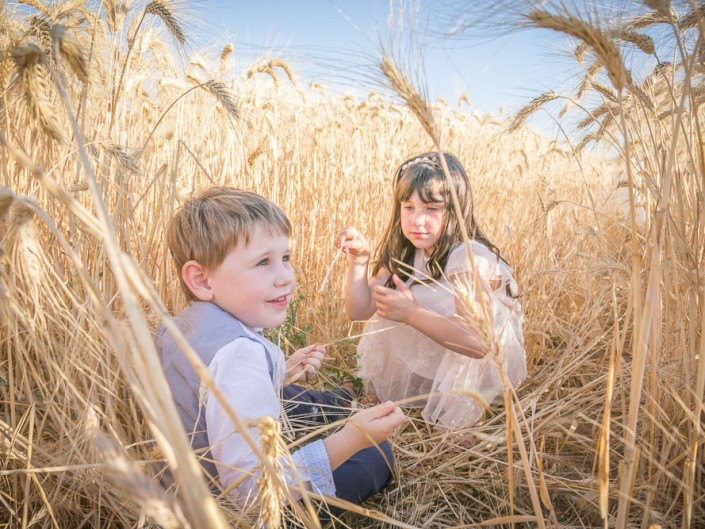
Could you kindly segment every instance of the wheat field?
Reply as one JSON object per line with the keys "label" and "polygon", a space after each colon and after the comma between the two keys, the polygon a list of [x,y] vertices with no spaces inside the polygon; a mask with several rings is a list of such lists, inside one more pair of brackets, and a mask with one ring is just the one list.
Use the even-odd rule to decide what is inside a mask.
{"label": "wheat field", "polygon": [[[392,170],[409,154],[439,148],[457,154],[471,177],[479,223],[515,270],[524,309],[529,378],[468,432],[441,433],[415,415],[391,438],[398,464],[390,488],[336,521],[335,527],[640,527],[705,528],[705,436],[703,429],[705,382],[705,217],[705,143],[702,136],[705,65],[702,40],[705,21],[694,3],[644,2],[629,19],[599,21],[559,2],[523,3],[517,13],[524,25],[563,33],[575,43],[575,63],[584,71],[574,94],[542,93],[513,118],[477,114],[466,102],[424,101],[389,57],[379,54],[380,89],[362,97],[329,95],[322,84],[303,85],[283,58],[266,57],[233,75],[238,50],[224,42],[220,51],[178,58],[189,37],[179,17],[179,5],[168,0],[137,3],[27,0],[0,6],[0,527],[261,527],[280,496],[264,493],[261,505],[245,512],[209,492],[177,418],[150,336],[158,323],[185,306],[164,242],[165,221],[184,198],[211,185],[229,185],[255,191],[277,202],[291,218],[293,260],[300,287],[286,324],[272,334],[286,352],[305,344],[326,343],[329,353],[317,387],[329,387],[355,374],[355,340],[362,327],[347,320],[342,304],[343,260],[337,261],[332,238],[343,226],[354,223],[375,241],[385,227]],[[576,131],[558,142],[540,135],[526,124],[532,112],[559,103]],[[306,527],[319,527],[316,517],[301,507],[286,512]],[[163,489],[158,476],[165,464],[177,470],[175,487]],[[648,58],[659,65],[641,76],[632,66]],[[456,443],[456,434],[477,439],[470,449]],[[270,427],[273,447],[280,434]]]}

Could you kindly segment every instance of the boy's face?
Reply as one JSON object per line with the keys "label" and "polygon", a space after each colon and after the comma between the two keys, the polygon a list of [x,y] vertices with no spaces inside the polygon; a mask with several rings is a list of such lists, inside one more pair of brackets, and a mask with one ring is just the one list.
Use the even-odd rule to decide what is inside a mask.
{"label": "boy's face", "polygon": [[215,269],[207,272],[207,279],[213,294],[211,301],[249,327],[273,328],[282,324],[286,316],[286,310],[293,293],[296,283],[290,262],[289,238],[284,234],[272,235],[258,225],[251,235],[249,245],[245,246],[244,241],[237,244],[226,256],[223,262]]}

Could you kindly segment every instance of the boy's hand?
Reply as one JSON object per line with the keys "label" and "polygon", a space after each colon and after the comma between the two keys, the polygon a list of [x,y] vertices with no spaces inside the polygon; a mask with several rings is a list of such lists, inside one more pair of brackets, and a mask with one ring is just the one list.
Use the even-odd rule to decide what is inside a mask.
{"label": "boy's hand", "polygon": [[373,295],[378,314],[382,317],[386,319],[403,323],[408,323],[410,311],[417,306],[416,302],[411,291],[401,279],[394,273],[392,279],[397,289],[392,289],[379,285],[374,287]]}
{"label": "boy's hand", "polygon": [[343,229],[338,235],[335,240],[335,246],[352,258],[361,258],[368,261],[371,254],[369,244],[366,239],[356,228],[350,226]]}
{"label": "boy's hand", "polygon": [[321,345],[312,345],[298,350],[289,357],[286,361],[286,384],[295,382],[305,377],[308,379],[315,379],[321,367],[325,352],[325,347]]}
{"label": "boy's hand", "polygon": [[359,451],[378,444],[386,440],[396,428],[407,420],[401,409],[389,401],[361,411],[352,416],[341,430],[324,439],[324,443],[328,453],[331,469],[334,470]]}
{"label": "boy's hand", "polygon": [[345,435],[349,435],[351,439],[356,439],[353,442],[359,445],[361,449],[381,443],[388,438],[395,429],[407,420],[401,409],[390,401],[389,401],[361,411],[353,415],[341,432]]}

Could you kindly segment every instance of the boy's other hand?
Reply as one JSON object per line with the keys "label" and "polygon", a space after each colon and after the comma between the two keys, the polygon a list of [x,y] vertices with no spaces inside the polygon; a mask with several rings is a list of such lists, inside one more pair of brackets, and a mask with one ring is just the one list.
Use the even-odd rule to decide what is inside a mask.
{"label": "boy's other hand", "polygon": [[300,380],[304,378],[311,379],[315,379],[321,367],[325,352],[325,347],[321,345],[312,345],[295,351],[286,361],[286,383],[289,384]]}
{"label": "boy's other hand", "polygon": [[377,445],[386,440],[396,428],[407,420],[401,409],[389,401],[361,411],[351,417],[343,428],[326,438],[324,442],[329,458],[331,469],[334,470],[360,450]]}
{"label": "boy's other hand", "polygon": [[351,436],[359,436],[360,449],[378,444],[386,440],[394,430],[406,421],[406,417],[400,407],[396,406],[393,402],[388,401],[361,411],[355,414],[346,425],[342,431],[349,430]]}

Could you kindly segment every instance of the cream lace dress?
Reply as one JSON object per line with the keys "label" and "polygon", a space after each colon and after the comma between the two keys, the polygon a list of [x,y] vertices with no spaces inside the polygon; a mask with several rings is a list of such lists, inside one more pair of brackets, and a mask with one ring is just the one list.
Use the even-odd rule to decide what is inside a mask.
{"label": "cream lace dress", "polygon": [[[378,399],[395,401],[419,397],[405,406],[423,407],[422,416],[426,421],[448,427],[458,428],[472,425],[482,416],[483,408],[482,400],[489,404],[502,395],[502,386],[498,370],[489,355],[481,359],[474,359],[449,350],[407,325],[381,318],[375,314],[365,325],[364,334],[358,344],[358,373],[365,383],[368,393],[377,395]],[[499,347],[500,364],[504,364],[510,383],[516,388],[526,377],[526,360],[522,330],[523,314],[519,302],[507,293],[507,285],[514,294],[518,290],[510,268],[484,245],[472,240],[470,244],[477,273],[486,286],[482,289],[489,291],[489,281],[498,280],[502,283],[491,295],[490,304],[495,338]],[[417,303],[444,316],[456,314],[455,295],[450,278],[456,274],[473,273],[464,243],[451,250],[442,279],[437,282],[417,283],[410,287]],[[429,277],[424,251],[418,250],[415,257],[414,276],[423,280]],[[480,395],[479,400],[471,394]]]}

